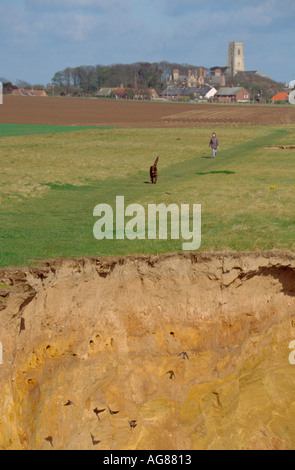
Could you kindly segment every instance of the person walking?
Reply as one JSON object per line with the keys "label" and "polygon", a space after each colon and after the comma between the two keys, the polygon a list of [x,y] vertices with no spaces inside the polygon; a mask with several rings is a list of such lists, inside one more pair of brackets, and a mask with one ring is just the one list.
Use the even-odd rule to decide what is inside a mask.
{"label": "person walking", "polygon": [[213,148],[212,149],[213,154],[213,158],[216,158],[217,149],[219,148],[219,143],[218,139],[216,135],[217,134],[213,132],[212,136],[210,140],[209,147]]}

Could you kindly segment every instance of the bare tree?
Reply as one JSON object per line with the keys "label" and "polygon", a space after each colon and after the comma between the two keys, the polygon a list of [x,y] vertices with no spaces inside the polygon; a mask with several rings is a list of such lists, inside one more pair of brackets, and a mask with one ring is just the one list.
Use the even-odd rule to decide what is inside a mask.
{"label": "bare tree", "polygon": [[27,89],[31,89],[34,87],[31,84],[26,81],[18,79],[17,81],[16,79],[16,85],[18,88]]}

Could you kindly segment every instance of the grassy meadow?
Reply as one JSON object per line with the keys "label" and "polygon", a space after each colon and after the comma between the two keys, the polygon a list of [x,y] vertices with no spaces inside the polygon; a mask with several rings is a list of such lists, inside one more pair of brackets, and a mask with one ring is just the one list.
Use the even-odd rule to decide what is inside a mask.
{"label": "grassy meadow", "polygon": [[[0,189],[0,267],[29,265],[49,258],[172,252],[182,250],[183,240],[96,240],[93,235],[93,227],[97,218],[93,217],[93,209],[97,204],[108,203],[115,209],[116,195],[125,197],[125,204],[138,203],[146,207],[151,203],[202,204],[202,243],[199,251],[244,251],[282,249],[295,251],[295,150],[266,149],[265,146],[294,144],[294,127],[269,127],[265,126],[169,129],[140,129],[90,128],[55,126],[19,126],[0,124],[0,160],[1,164]],[[152,186],[149,181],[149,167],[160,155],[158,184]],[[216,132],[220,142],[220,148],[216,159],[211,158],[211,150],[208,146],[212,131]]]}

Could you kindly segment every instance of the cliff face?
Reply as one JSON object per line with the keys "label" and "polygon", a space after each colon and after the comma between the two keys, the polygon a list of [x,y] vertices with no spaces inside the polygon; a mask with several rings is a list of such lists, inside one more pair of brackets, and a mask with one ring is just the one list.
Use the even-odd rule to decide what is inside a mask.
{"label": "cliff face", "polygon": [[289,363],[289,343],[295,339],[295,254],[275,253],[179,254],[154,257],[137,257],[98,259],[56,260],[45,264],[42,268],[7,269],[1,272],[0,299],[0,340],[3,346],[3,363],[0,367],[0,449],[163,449],[293,449],[295,440],[295,366]]}

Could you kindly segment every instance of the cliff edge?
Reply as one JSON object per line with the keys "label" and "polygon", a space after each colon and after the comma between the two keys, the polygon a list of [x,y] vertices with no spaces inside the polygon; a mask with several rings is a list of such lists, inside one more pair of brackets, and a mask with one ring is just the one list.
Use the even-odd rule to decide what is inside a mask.
{"label": "cliff edge", "polygon": [[0,366],[0,449],[76,449],[119,450],[268,449],[294,449],[295,435],[295,366],[289,362],[290,342],[295,339],[295,254],[283,252],[257,253],[194,253],[114,258],[61,259],[49,261],[38,268],[11,268],[0,271],[0,340],[3,350],[3,362]]}

